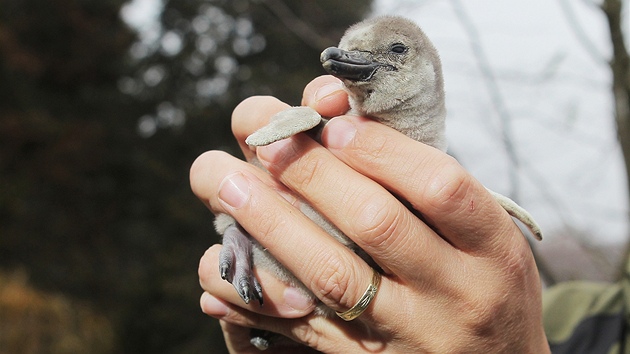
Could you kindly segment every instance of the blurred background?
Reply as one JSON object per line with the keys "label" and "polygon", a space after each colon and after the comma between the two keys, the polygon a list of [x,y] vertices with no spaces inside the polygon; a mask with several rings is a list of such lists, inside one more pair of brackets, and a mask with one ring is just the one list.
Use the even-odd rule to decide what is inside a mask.
{"label": "blurred background", "polygon": [[445,1],[379,0],[177,0],[0,0],[0,353],[225,353],[218,322],[200,313],[197,263],[207,247],[219,241],[212,228],[212,215],[191,195],[187,171],[196,157],[209,149],[220,149],[241,156],[230,132],[230,112],[241,100],[252,95],[269,94],[297,106],[304,86],[322,72],[318,53],[337,42],[348,25],[377,14],[401,14],[419,22],[441,53],[446,79],[450,152],[485,185],[518,201],[539,220],[548,239],[534,246],[545,284],[574,279],[613,281],[618,278],[628,237],[628,164],[630,153],[630,60],[625,47],[626,15],[625,1],[532,0],[516,2],[493,0]]}

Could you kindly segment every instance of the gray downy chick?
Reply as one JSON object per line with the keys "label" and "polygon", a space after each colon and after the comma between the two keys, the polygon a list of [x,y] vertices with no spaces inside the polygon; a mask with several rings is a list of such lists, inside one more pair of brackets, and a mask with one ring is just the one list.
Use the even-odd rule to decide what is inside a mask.
{"label": "gray downy chick", "polygon": [[[350,27],[343,36],[338,47],[330,47],[323,51],[320,57],[324,70],[342,80],[349,97],[350,113],[371,118],[393,128],[418,141],[446,151],[445,124],[446,108],[441,64],[437,51],[422,30],[412,21],[399,17],[385,16],[363,21]],[[216,231],[223,235],[223,246],[220,256],[220,271],[222,278],[232,283],[243,300],[247,303],[252,299],[257,299],[262,306],[263,300],[262,288],[252,273],[253,266],[266,268],[283,280],[300,288],[310,297],[316,297],[252,238],[227,214],[219,214],[215,220]],[[270,123],[248,137],[246,143],[251,146],[263,146],[313,128],[322,127],[325,122],[315,111],[307,107],[292,107],[271,118]],[[373,261],[348,238],[304,201],[301,211],[343,244],[363,257],[369,264],[374,265]],[[543,238],[540,229],[529,214],[510,199],[495,192],[489,191],[509,214],[523,222],[537,239]],[[257,334],[252,339],[252,343],[262,349],[267,347],[271,338],[264,334]],[[315,309],[318,314],[329,315],[335,313],[321,304]],[[250,162],[260,167],[260,163],[255,160]]]}

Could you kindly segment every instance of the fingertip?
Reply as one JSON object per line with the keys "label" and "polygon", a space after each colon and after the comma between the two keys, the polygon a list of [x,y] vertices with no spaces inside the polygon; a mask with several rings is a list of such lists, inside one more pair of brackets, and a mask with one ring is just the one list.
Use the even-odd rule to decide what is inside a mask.
{"label": "fingertip", "polygon": [[321,115],[324,117],[334,117],[342,115],[348,112],[350,108],[348,101],[348,96],[346,92],[343,89],[332,92],[318,100],[313,108]]}
{"label": "fingertip", "polygon": [[313,97],[315,103],[321,103],[322,100],[332,97],[334,95],[345,92],[343,88],[344,87],[342,83],[337,81],[327,83],[316,90]]}
{"label": "fingertip", "polygon": [[255,156],[255,150],[250,147],[245,143],[245,139],[251,134],[268,123],[271,116],[290,107],[289,105],[271,96],[253,96],[244,100],[235,107],[232,113],[231,123],[231,127],[233,134],[236,138],[247,160],[249,160]]}
{"label": "fingertip", "polygon": [[209,208],[211,208],[210,203],[211,193],[208,182],[208,176],[211,176],[214,169],[219,160],[223,162],[232,157],[224,151],[214,150],[205,152],[196,158],[192,164],[189,171],[189,181],[191,190],[196,197],[204,203]]}
{"label": "fingertip", "polygon": [[311,107],[324,117],[332,117],[344,114],[349,110],[348,96],[341,81],[333,76],[326,75],[318,77],[312,81],[305,87],[302,101],[302,105]]}
{"label": "fingertip", "polygon": [[200,299],[200,305],[202,312],[208,315],[216,318],[220,318],[226,316],[229,310],[229,306],[225,303],[219,299],[211,295],[207,292],[204,292]]}
{"label": "fingertip", "polygon": [[287,104],[271,96],[252,96],[245,99],[236,106],[232,113],[232,130],[237,138],[244,138],[266,124],[270,116],[289,107]]}
{"label": "fingertip", "polygon": [[[316,93],[323,87],[329,85],[342,85],[341,81],[337,78],[333,76],[329,75],[324,75],[317,77],[308,83],[305,87],[303,92],[302,105],[308,106],[316,102]],[[320,98],[324,96],[319,95]]]}
{"label": "fingertip", "polygon": [[287,309],[286,313],[282,313],[285,311],[280,311],[280,313],[285,315],[285,317],[301,317],[313,311],[316,305],[315,301],[311,298],[305,295],[303,291],[293,287],[289,287],[283,292],[284,304],[286,305]]}

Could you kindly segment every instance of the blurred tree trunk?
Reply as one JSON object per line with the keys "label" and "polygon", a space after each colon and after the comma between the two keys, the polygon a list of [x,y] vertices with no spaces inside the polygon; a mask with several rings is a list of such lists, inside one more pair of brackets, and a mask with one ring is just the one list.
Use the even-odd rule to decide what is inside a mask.
{"label": "blurred tree trunk", "polygon": [[[623,0],[604,0],[602,4],[602,9],[606,16],[609,26],[613,51],[613,55],[609,64],[611,68],[613,79],[612,85],[615,107],[615,117],[618,139],[620,143],[624,159],[628,183],[629,183],[628,189],[630,192],[630,58],[624,40],[624,36],[622,28]],[[625,262],[628,262],[630,254],[630,247],[628,247],[625,254]],[[621,272],[625,269],[626,265],[624,262]]]}
{"label": "blurred tree trunk", "polygon": [[[218,321],[209,320],[198,308],[199,288],[196,269],[203,251],[219,240],[212,234],[212,216],[189,190],[188,171],[196,156],[214,147],[237,152],[238,148],[230,130],[230,112],[242,98],[256,94],[271,94],[287,102],[298,103],[305,83],[324,72],[318,60],[324,45],[309,43],[314,38],[328,38],[332,45],[349,25],[365,17],[372,0],[302,0],[164,1],[150,41],[137,34],[122,21],[120,13],[129,0],[59,0],[0,0],[0,352],[30,352],[26,350],[8,350],[2,341],[7,322],[2,315],[2,275],[23,270],[37,293],[59,294],[59,298],[93,306],[89,314],[103,315],[112,327],[113,350],[101,344],[103,351],[121,353],[227,353]],[[51,316],[44,318],[53,337],[64,343],[82,338],[60,339],[57,319],[75,317]],[[84,335],[91,335],[96,327],[85,328],[79,319],[71,323]],[[89,349],[71,352],[96,352]]]}

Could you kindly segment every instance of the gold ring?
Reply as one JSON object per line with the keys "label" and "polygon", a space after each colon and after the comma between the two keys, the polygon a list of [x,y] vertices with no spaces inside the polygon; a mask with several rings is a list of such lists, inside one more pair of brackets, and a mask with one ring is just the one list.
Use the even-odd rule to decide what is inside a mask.
{"label": "gold ring", "polygon": [[373,275],[372,280],[365,292],[354,306],[348,310],[344,312],[335,312],[339,317],[346,321],[350,321],[360,316],[368,307],[375,296],[378,290],[381,280],[381,274],[373,268]]}

